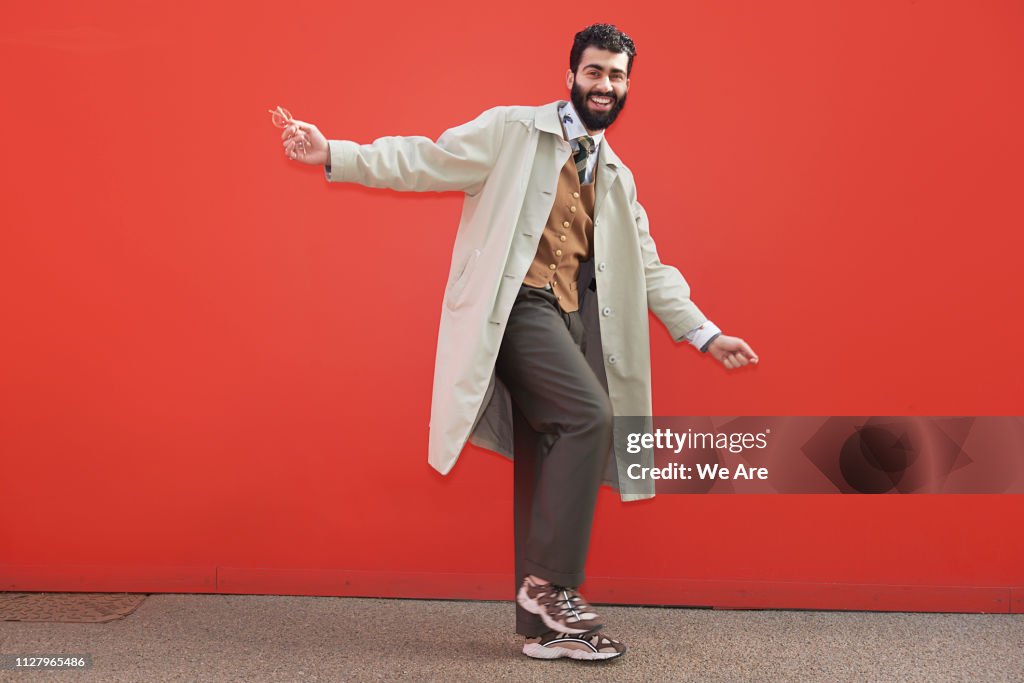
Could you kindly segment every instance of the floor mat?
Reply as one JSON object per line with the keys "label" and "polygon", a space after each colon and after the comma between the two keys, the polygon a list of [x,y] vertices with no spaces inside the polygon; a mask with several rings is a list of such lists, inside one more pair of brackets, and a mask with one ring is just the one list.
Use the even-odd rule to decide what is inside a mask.
{"label": "floor mat", "polygon": [[124,617],[134,611],[146,598],[148,594],[136,593],[50,593],[46,592],[24,593],[12,593],[0,592],[0,621],[63,622],[105,622]]}

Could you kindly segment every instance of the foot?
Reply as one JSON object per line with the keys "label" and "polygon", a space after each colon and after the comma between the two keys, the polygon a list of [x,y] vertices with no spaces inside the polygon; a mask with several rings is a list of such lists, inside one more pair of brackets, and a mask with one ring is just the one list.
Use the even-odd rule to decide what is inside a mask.
{"label": "foot", "polygon": [[606,660],[615,658],[624,654],[626,650],[625,645],[597,631],[592,631],[581,634],[567,634],[550,631],[536,638],[527,638],[523,648],[523,654],[533,658],[544,659],[555,659],[567,657],[578,660]]}
{"label": "foot", "polygon": [[601,618],[574,588],[558,586],[551,584],[539,584],[527,576],[517,595],[517,603],[531,613],[539,615],[549,628],[562,634],[581,634],[598,629],[602,626]]}

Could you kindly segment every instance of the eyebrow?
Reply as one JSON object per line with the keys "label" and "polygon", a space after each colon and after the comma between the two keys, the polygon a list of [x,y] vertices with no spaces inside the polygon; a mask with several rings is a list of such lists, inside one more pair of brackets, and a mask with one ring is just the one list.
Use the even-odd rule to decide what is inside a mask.
{"label": "eyebrow", "polygon": [[[584,69],[593,68],[603,72],[604,68],[600,65],[596,64],[588,64],[583,67]],[[611,69],[611,73],[625,74],[626,73],[623,69],[616,68]]]}

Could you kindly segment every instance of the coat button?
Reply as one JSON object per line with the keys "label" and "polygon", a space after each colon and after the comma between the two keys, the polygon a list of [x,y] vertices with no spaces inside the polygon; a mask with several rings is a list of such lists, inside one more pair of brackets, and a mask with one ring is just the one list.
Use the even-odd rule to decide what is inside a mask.
{"label": "coat button", "polygon": [[564,234],[560,236],[560,241],[564,242],[567,241],[567,238]]}
{"label": "coat button", "polygon": [[617,361],[617,357],[613,354],[609,355],[607,360],[609,364],[615,364]]}
{"label": "coat button", "polygon": [[579,196],[580,196],[578,192],[573,192],[572,195],[575,198],[579,198]]}
{"label": "coat button", "polygon": [[549,268],[550,270],[554,270],[557,268],[556,264],[549,264]]}
{"label": "coat button", "polygon": [[569,228],[571,224],[570,223],[569,221],[563,221],[562,226],[565,228]]}
{"label": "coat button", "polygon": [[555,255],[558,256],[562,256],[562,250],[559,249],[555,251]]}
{"label": "coat button", "polygon": [[600,262],[597,267],[599,271],[603,271],[606,270],[606,264],[605,262]]}
{"label": "coat button", "polygon": [[570,210],[573,214],[574,213],[577,211],[577,208],[574,206],[570,206]]}
{"label": "coat button", "polygon": [[602,315],[607,316],[611,315],[612,310],[611,308],[606,306],[602,310]]}

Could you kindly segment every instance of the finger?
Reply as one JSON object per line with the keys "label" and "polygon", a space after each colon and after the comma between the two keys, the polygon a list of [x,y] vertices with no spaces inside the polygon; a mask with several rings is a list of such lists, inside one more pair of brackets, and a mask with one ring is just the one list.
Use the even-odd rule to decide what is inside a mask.
{"label": "finger", "polygon": [[753,362],[757,363],[758,356],[746,342],[742,340],[740,340],[741,351]]}
{"label": "finger", "polygon": [[722,360],[722,364],[728,369],[732,369],[732,364],[731,357],[727,355],[725,356],[724,356]]}
{"label": "finger", "polygon": [[287,148],[289,147],[306,148],[310,148],[310,141],[302,136],[295,136],[284,141],[283,145]]}
{"label": "finger", "polygon": [[302,129],[293,122],[289,122],[289,124],[284,129],[282,133],[282,138],[295,136],[300,134],[305,135],[309,133]]}
{"label": "finger", "polygon": [[293,120],[292,123],[298,129],[310,135],[312,135],[316,128],[314,125],[306,122],[297,120]]}

